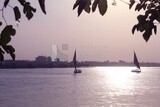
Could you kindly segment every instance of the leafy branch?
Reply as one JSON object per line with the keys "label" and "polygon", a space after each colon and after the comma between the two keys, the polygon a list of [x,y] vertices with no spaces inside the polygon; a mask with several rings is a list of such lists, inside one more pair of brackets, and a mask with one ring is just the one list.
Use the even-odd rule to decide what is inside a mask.
{"label": "leafy branch", "polygon": [[[13,46],[11,45],[9,45],[9,43],[11,40],[12,39],[11,36],[15,36],[16,34],[16,29],[12,27],[14,26],[10,24],[10,25],[8,24],[4,14],[5,13],[4,10],[9,7],[13,9],[13,13],[15,17],[15,21],[18,22],[20,22],[22,12],[21,14],[19,7],[17,5],[13,6],[12,6],[8,4],[12,1],[10,0],[4,0],[2,9],[0,10],[2,14],[1,14],[3,19],[5,23],[5,25],[3,26],[5,26],[1,32],[0,37],[0,61],[3,61],[4,59],[4,55],[5,53],[10,54],[11,57],[14,61],[16,56],[15,54],[15,50]],[[31,3],[25,0],[17,0],[17,3],[21,3],[20,4],[23,8],[23,14],[25,14],[26,18],[29,20],[33,18],[34,14],[35,12],[36,14],[36,10],[35,8],[31,6]],[[45,0],[38,0],[39,2],[40,7],[43,13],[46,14],[45,5]],[[3,23],[0,20],[0,25],[1,27]]]}
{"label": "leafy branch", "polygon": [[[129,3],[128,3],[123,0],[119,0],[121,1],[128,5],[130,10],[135,4],[135,11],[139,11],[138,12],[142,10],[145,11],[145,15],[141,14],[137,16],[138,23],[133,26],[132,30],[132,34],[134,34],[135,30],[139,31],[141,32],[143,37],[147,43],[153,33],[157,34],[157,23],[160,23],[160,1],[158,0],[137,0],[139,1],[134,0],[130,0]],[[91,8],[93,13],[95,11],[98,6],[99,12],[102,16],[106,13],[108,7],[107,0],[76,0],[76,1],[73,6],[73,10],[78,7],[77,11],[78,15],[79,16],[80,16],[83,10],[88,13],[90,13]],[[112,5],[116,5],[116,1],[114,0],[113,1]]]}

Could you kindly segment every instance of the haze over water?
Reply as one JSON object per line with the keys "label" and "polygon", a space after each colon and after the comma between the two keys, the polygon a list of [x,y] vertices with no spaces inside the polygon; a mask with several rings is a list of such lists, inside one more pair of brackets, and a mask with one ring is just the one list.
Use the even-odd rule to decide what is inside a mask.
{"label": "haze over water", "polygon": [[160,67],[151,68],[153,67],[146,68],[142,67],[142,73],[134,73],[130,71],[135,68],[131,67],[92,67],[90,68],[82,68],[82,74],[74,74],[72,68],[66,68],[44,69],[1,69],[0,74],[0,107],[115,107],[119,106],[124,107],[128,106],[129,107],[158,107],[160,104],[159,100],[160,98],[159,92],[160,94]]}

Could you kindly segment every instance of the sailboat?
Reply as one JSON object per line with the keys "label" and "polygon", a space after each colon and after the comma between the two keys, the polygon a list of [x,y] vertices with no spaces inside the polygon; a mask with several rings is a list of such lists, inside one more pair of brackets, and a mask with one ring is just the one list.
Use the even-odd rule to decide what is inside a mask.
{"label": "sailboat", "polygon": [[75,50],[73,58],[73,63],[75,68],[74,73],[81,73],[81,70],[79,69],[77,69],[77,60],[76,56],[77,58],[76,54],[76,50]]}
{"label": "sailboat", "polygon": [[133,72],[140,73],[141,71],[139,62],[135,52],[134,53],[134,61],[133,61],[137,68],[138,69],[135,69],[130,72]]}

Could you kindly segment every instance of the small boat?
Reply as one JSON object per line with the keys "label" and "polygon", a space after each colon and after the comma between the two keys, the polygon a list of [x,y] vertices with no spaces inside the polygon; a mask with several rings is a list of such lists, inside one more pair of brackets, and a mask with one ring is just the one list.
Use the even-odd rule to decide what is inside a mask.
{"label": "small boat", "polygon": [[76,50],[75,50],[73,59],[73,63],[75,68],[74,73],[79,73],[83,72],[79,69],[77,69],[77,61],[76,56],[77,58],[76,54]]}
{"label": "small boat", "polygon": [[142,71],[139,69],[135,69],[130,72],[133,72],[140,73]]}
{"label": "small boat", "polygon": [[140,73],[141,71],[139,62],[135,52],[134,53],[134,63],[136,66],[138,68],[131,71],[132,72]]}

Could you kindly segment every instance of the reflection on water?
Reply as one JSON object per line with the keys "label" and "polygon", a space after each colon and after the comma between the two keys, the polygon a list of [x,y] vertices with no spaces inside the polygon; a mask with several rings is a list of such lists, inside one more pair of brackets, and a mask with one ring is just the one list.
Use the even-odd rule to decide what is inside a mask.
{"label": "reflection on water", "polygon": [[132,75],[129,71],[130,71],[128,66],[128,69],[122,67],[120,70],[119,67],[112,68],[110,67],[111,68],[107,67],[109,68],[105,67],[97,67],[96,69],[102,73],[100,74],[106,76],[104,77],[104,81],[109,82],[112,88],[113,87],[118,88],[122,88],[126,89],[129,82],[130,82],[130,77],[131,79]]}
{"label": "reflection on water", "polygon": [[138,74],[131,72],[132,67],[95,67],[91,68],[82,68],[82,74],[74,74],[73,69],[69,68],[45,69],[24,69],[2,70],[0,72],[0,107],[115,107],[119,106],[126,107],[126,106],[133,107],[141,106],[142,107],[158,107],[160,103],[159,104],[160,94],[160,68],[142,68],[142,72]]}
{"label": "reflection on water", "polygon": [[[107,104],[111,106],[115,106],[118,105],[120,106],[121,104],[116,104],[116,102],[120,103],[121,100],[128,100],[128,99],[124,97],[127,96],[133,96],[135,91],[133,91],[135,87],[135,81],[133,79],[135,75],[136,74],[134,74],[130,72],[133,69],[130,67],[95,67],[96,71],[98,71],[98,75],[100,75],[99,79],[101,79],[97,82],[99,82],[103,85],[100,85],[106,90],[108,91],[104,93],[102,91],[101,96],[105,95],[105,96],[108,100],[108,102],[105,98],[104,101],[107,101]],[[127,104],[127,103],[125,104],[125,101],[124,104],[121,105],[128,105]],[[130,106],[132,105],[130,104],[129,104]]]}
{"label": "reflection on water", "polygon": [[111,98],[115,96],[119,96],[123,94],[129,95],[129,94],[133,95],[135,93],[132,93],[134,89],[134,83],[136,82],[132,80],[134,79],[132,79],[134,75],[129,71],[131,71],[129,67],[127,69],[122,67],[121,68],[117,67],[114,68],[110,67],[111,68],[107,67],[109,68],[103,67],[98,68],[100,67],[96,68],[101,72],[104,72],[101,74],[105,76],[104,77],[103,81],[100,82],[105,82],[109,84],[105,86],[107,87],[106,88],[110,89],[109,90],[108,96],[109,94]]}

